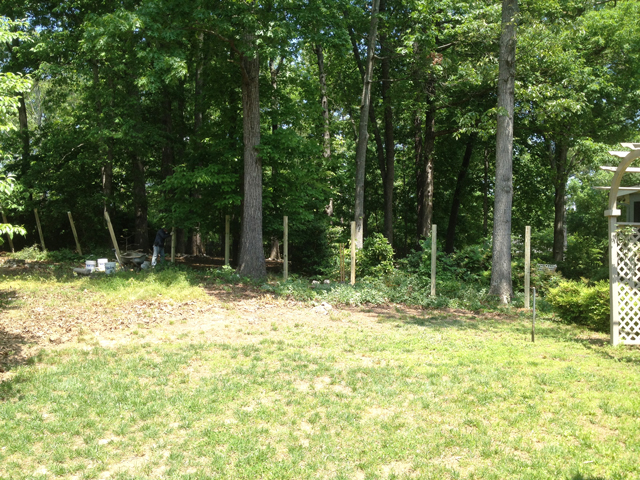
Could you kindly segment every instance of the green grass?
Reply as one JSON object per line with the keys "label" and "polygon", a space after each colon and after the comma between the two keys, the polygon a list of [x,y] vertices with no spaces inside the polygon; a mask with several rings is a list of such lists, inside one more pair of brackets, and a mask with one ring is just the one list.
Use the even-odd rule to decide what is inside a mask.
{"label": "green grass", "polygon": [[198,331],[162,342],[145,342],[143,330],[137,343],[106,349],[92,343],[41,354],[31,365],[18,368],[13,377],[0,386],[0,478],[195,478],[298,479],[302,478],[551,479],[630,479],[640,477],[640,351],[630,348],[613,348],[604,343],[605,337],[576,328],[543,321],[539,326],[536,344],[530,342],[527,322],[430,314],[414,317],[395,310],[373,322],[357,314],[337,313],[322,325],[313,324],[306,309],[286,321],[278,318],[252,326],[240,320],[226,341],[208,341]]}

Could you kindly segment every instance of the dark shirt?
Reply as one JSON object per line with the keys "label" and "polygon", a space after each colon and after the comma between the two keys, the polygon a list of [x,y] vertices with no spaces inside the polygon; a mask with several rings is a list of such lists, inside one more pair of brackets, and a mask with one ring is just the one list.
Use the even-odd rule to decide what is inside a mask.
{"label": "dark shirt", "polygon": [[153,246],[159,246],[164,248],[164,240],[172,235],[168,232],[165,232],[164,229],[162,229],[158,230]]}

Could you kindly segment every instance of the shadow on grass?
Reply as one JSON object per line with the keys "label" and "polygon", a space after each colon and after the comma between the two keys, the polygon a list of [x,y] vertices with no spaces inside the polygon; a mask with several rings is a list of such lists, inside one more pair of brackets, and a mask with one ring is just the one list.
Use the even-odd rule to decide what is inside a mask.
{"label": "shadow on grass", "polygon": [[473,330],[478,330],[481,328],[477,321],[479,317],[471,312],[460,310],[429,312],[429,315],[421,316],[420,314],[396,307],[394,311],[390,311],[388,307],[382,308],[373,307],[369,310],[378,316],[379,321],[385,323],[403,323],[407,325],[413,325],[421,327],[428,327],[440,329],[445,328],[451,328]]}
{"label": "shadow on grass", "polygon": [[[2,385],[2,374],[18,366],[29,364],[34,361],[32,357],[33,351],[30,351],[28,347],[35,343],[35,339],[29,337],[21,334],[12,333],[0,326],[0,385]],[[2,392],[0,389],[0,401],[2,398]]]}
{"label": "shadow on grass", "polygon": [[569,476],[569,480],[609,480],[604,477],[588,475],[584,475],[580,473],[577,473],[570,477]]}

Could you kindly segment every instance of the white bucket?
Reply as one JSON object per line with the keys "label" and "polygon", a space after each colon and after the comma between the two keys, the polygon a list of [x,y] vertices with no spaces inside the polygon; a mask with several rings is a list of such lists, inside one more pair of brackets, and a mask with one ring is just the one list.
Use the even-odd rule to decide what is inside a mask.
{"label": "white bucket", "polygon": [[107,262],[104,267],[106,269],[104,270],[106,274],[111,274],[115,273],[116,269],[116,262]]}
{"label": "white bucket", "polygon": [[97,265],[96,261],[88,260],[87,259],[85,266],[85,268],[91,272],[93,272],[96,270],[97,266]]}
{"label": "white bucket", "polygon": [[102,259],[98,259],[97,262],[97,270],[103,272],[105,271],[105,266],[108,262],[108,259],[104,258]]}

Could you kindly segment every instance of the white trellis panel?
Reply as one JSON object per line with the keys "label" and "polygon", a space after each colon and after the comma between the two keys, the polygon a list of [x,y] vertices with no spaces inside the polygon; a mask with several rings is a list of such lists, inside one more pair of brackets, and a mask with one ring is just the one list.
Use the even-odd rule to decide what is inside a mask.
{"label": "white trellis panel", "polygon": [[617,337],[620,343],[627,344],[640,344],[640,224],[626,225],[617,227],[615,245],[617,278],[614,287],[617,291],[618,332]]}

